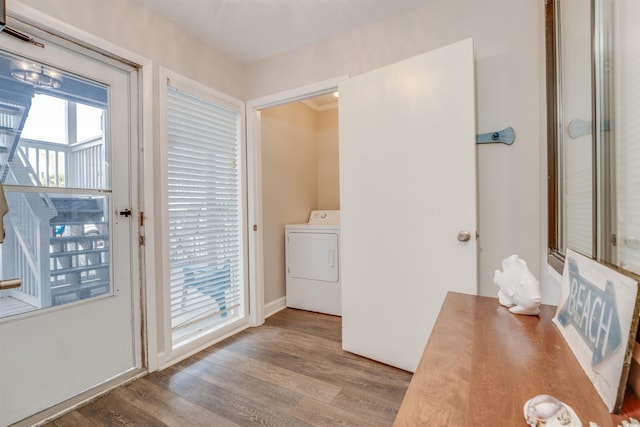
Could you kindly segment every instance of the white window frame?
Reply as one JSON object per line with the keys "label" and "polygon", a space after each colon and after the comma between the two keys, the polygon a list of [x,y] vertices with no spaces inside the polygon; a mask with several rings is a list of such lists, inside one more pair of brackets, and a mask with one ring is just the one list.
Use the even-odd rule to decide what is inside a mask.
{"label": "white window frame", "polygon": [[[159,77],[160,131],[159,162],[160,168],[156,185],[160,195],[160,209],[159,220],[161,233],[160,252],[160,276],[159,281],[161,300],[159,318],[158,364],[161,369],[176,363],[221,340],[239,332],[249,326],[249,303],[248,270],[247,209],[245,103],[165,68],[160,67]],[[169,85],[221,106],[227,106],[239,111],[240,123],[240,163],[242,224],[241,237],[242,244],[241,257],[241,280],[245,295],[244,314],[237,320],[212,331],[208,331],[190,341],[174,348],[172,338],[170,300],[169,251],[168,178],[168,153],[167,106],[167,87]]]}

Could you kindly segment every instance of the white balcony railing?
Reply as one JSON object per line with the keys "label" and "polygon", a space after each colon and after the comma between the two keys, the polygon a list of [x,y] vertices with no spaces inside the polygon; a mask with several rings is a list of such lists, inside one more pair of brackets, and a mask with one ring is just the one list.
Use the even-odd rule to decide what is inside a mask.
{"label": "white balcony railing", "polygon": [[20,150],[33,170],[33,175],[28,182],[21,185],[39,185],[47,187],[86,188],[97,188],[102,189],[106,187],[107,164],[105,157],[104,141],[101,136],[70,145],[33,140],[22,139],[20,143]]}
{"label": "white balcony railing", "polygon": [[[58,213],[51,199],[46,192],[9,192],[7,196],[10,207],[9,215],[5,216],[7,233],[2,249],[2,271],[8,277],[20,277],[23,283],[20,288],[8,291],[0,291],[0,297],[13,297],[39,309],[53,304],[51,295],[52,279],[51,272],[57,261],[52,263],[52,254],[57,246],[51,243],[55,237],[50,222]],[[22,140],[10,163],[9,172],[5,183],[10,185],[77,188],[106,188],[106,160],[102,138],[95,138],[72,146],[32,140]]]}

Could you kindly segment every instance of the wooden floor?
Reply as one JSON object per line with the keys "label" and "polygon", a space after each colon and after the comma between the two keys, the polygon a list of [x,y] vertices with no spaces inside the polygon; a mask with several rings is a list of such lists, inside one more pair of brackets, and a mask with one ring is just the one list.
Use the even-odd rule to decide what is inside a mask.
{"label": "wooden floor", "polygon": [[392,424],[411,378],[412,374],[341,351],[341,318],[286,308],[268,319],[263,327],[249,329],[165,370],[147,375],[51,422],[46,426],[299,426],[388,426]]}

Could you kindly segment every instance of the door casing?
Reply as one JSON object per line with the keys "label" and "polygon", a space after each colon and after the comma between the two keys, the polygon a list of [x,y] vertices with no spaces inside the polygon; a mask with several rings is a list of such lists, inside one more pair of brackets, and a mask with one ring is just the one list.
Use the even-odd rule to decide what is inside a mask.
{"label": "door casing", "polygon": [[340,82],[348,78],[348,76],[343,76],[323,81],[247,101],[246,106],[247,142],[248,206],[249,230],[249,244],[250,326],[258,326],[264,323],[265,317],[264,286],[263,224],[262,191],[262,164],[261,119],[260,110],[329,93],[335,92]]}

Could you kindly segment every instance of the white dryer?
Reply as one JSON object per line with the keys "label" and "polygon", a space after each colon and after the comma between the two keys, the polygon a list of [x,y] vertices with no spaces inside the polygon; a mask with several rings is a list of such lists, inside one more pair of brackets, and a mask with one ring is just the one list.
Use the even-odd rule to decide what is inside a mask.
{"label": "white dryer", "polygon": [[341,315],[340,258],[340,218],[338,209],[325,211],[312,211],[308,223],[285,225],[286,279],[286,302],[289,307],[336,315]]}

